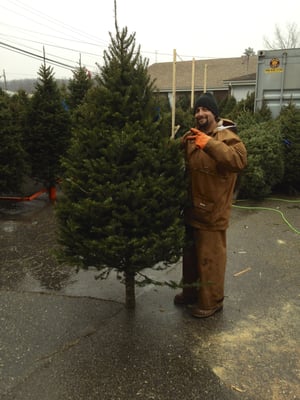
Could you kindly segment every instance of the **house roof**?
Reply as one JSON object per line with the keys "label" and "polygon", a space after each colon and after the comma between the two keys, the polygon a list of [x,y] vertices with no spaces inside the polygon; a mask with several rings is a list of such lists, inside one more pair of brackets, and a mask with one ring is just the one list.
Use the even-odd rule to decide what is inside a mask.
{"label": "house roof", "polygon": [[[206,88],[210,90],[228,90],[228,84],[224,85],[224,81],[232,81],[239,77],[238,80],[242,80],[242,76],[248,76],[256,73],[257,65],[257,56],[249,56],[251,57],[241,56],[243,57],[217,59],[199,60],[195,60],[195,67],[194,90],[203,90],[206,68]],[[148,71],[151,78],[155,81],[154,83],[158,90],[162,92],[168,92],[172,91],[173,75],[173,62],[167,62],[165,63],[156,63],[149,66]],[[191,89],[192,81],[192,60],[190,61],[184,61],[176,62],[176,91],[185,91]]]}
{"label": "house roof", "polygon": [[256,72],[254,72],[252,73],[236,77],[229,79],[225,80],[228,81],[232,82],[237,81],[255,81],[256,79]]}

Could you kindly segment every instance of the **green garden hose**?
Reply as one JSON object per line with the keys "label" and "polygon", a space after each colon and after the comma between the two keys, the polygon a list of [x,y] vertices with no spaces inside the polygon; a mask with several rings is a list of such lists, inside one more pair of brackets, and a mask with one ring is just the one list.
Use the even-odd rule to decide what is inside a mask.
{"label": "green garden hose", "polygon": [[[291,230],[297,234],[300,234],[300,230],[297,229],[288,221],[283,212],[275,208],[268,207],[252,206],[242,206],[234,204],[233,203],[233,207],[236,208],[248,210],[262,210],[275,212],[280,214],[283,220],[288,226]],[[281,201],[285,202],[294,203],[300,203],[300,199],[292,200],[276,198],[267,198],[267,200]],[[239,201],[246,201],[244,200],[236,200]]]}

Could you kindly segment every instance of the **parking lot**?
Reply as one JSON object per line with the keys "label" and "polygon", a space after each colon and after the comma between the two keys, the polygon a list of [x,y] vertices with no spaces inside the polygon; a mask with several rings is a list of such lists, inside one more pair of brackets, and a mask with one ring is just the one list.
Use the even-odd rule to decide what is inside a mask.
{"label": "parking lot", "polygon": [[[137,289],[136,311],[127,311],[124,306],[125,289],[113,274],[105,281],[95,280],[96,271],[77,271],[73,268],[59,265],[55,257],[56,239],[56,224],[52,205],[45,194],[33,201],[13,204],[0,203],[0,236],[1,248],[0,271],[1,322],[0,335],[0,399],[31,400],[100,399],[118,400],[147,399],[166,400],[217,399],[285,400],[300,399],[299,301],[300,219],[300,200],[295,198],[268,199],[262,202],[238,202],[234,205],[228,236],[228,259],[224,310],[208,319],[200,320],[191,317],[187,309],[173,306],[174,291],[166,286],[156,287],[152,285]],[[179,263],[164,271],[147,273],[160,280],[180,280],[181,267]]]}

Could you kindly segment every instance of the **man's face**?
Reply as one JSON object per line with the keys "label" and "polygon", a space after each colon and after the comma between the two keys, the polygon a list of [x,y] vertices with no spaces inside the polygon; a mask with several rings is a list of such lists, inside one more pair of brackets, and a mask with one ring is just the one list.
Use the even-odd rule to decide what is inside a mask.
{"label": "man's face", "polygon": [[215,122],[215,117],[213,113],[208,109],[204,107],[198,107],[195,112],[195,119],[197,128],[206,132],[210,131],[213,126],[214,126]]}

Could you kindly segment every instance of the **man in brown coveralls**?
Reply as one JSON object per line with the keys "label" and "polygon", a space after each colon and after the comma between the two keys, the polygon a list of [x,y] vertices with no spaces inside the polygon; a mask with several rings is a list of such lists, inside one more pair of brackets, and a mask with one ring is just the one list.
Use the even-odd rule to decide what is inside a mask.
{"label": "man in brown coveralls", "polygon": [[191,311],[192,316],[199,318],[209,317],[223,308],[226,259],[226,231],[228,227],[233,194],[238,173],[247,165],[247,151],[241,140],[236,133],[236,125],[231,121],[219,118],[218,107],[214,97],[209,93],[205,93],[196,100],[194,110],[196,128],[192,128],[182,137],[181,142],[185,153],[186,169],[188,184],[189,203],[186,207],[184,214],[187,238],[186,245],[183,252],[182,278],[183,288],[182,293],[176,295],[173,302],[177,305],[188,305],[193,304]]}

